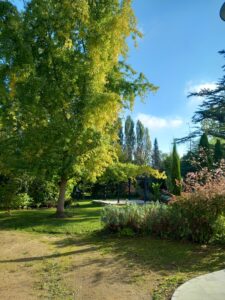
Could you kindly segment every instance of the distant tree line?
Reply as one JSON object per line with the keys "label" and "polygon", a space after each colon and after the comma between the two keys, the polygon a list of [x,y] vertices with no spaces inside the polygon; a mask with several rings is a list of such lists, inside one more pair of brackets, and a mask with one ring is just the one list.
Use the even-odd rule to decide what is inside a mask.
{"label": "distant tree line", "polygon": [[139,165],[151,165],[155,169],[161,169],[161,154],[159,148],[157,139],[155,138],[152,148],[152,144],[150,136],[149,129],[144,126],[140,120],[137,120],[136,125],[131,116],[127,116],[123,127],[123,123],[121,119],[119,119],[119,143],[121,150],[120,161],[132,163]]}

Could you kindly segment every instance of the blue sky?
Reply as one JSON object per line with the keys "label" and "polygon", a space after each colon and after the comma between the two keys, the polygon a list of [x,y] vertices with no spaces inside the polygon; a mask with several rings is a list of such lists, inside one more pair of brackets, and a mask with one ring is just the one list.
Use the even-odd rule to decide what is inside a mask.
{"label": "blue sky", "polygon": [[[212,88],[217,80],[222,74],[221,66],[225,64],[222,58],[218,53],[219,50],[225,49],[225,23],[219,17],[219,11],[224,1],[220,0],[190,0],[186,1],[174,0],[133,0],[133,7],[138,20],[138,28],[143,32],[144,36],[139,42],[138,48],[135,48],[131,42],[129,42],[130,46],[128,61],[134,69],[145,74],[150,81],[159,87],[159,91],[155,94],[151,94],[146,97],[145,103],[141,103],[137,98],[133,111],[125,114],[131,114],[134,120],[140,119],[148,129],[149,127],[152,143],[155,137],[158,139],[160,151],[167,152],[171,151],[171,144],[174,138],[182,137],[188,134],[192,116],[200,102],[199,98],[187,99],[188,92],[198,90],[202,87],[207,87]],[[178,147],[180,154],[185,152],[187,146],[183,145]],[[16,0],[13,2],[19,6],[24,2],[21,0]]]}
{"label": "blue sky", "polygon": [[[222,75],[221,65],[225,64],[223,59],[218,53],[219,50],[225,49],[225,23],[219,17],[219,11],[224,1],[218,0],[191,0],[187,1],[169,0],[134,0],[133,7],[138,20],[138,26],[145,36],[139,43],[138,48],[134,48],[131,43],[128,61],[135,69],[144,73],[151,82],[160,87],[159,91],[154,95],[150,94],[146,99],[144,104],[137,101],[131,114],[134,119],[138,118],[149,128],[152,141],[157,136],[160,150],[168,153],[171,149],[171,144],[174,138],[185,136],[188,132],[191,125],[191,118],[201,100],[197,98],[187,99],[187,94],[192,90],[196,91],[203,87],[213,88],[215,83]],[[177,146],[181,155],[186,150],[187,145]]]}

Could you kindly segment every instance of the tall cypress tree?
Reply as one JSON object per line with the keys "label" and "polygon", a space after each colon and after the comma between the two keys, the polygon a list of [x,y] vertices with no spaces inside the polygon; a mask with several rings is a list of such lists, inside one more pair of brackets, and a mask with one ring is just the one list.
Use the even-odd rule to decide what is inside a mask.
{"label": "tall cypress tree", "polygon": [[149,165],[151,160],[151,141],[150,137],[149,130],[148,128],[145,128],[144,135],[144,163],[147,165]]}
{"label": "tall cypress tree", "polygon": [[172,156],[171,176],[172,192],[172,193],[176,195],[180,195],[182,190],[181,181],[181,176],[180,161],[179,156],[177,152],[176,145],[176,144],[174,141]]}
{"label": "tall cypress tree", "polygon": [[123,150],[124,140],[123,127],[121,118],[118,118],[118,135],[119,141],[118,139],[119,144]]}
{"label": "tall cypress tree", "polygon": [[132,162],[133,161],[135,145],[135,137],[134,126],[134,122],[131,117],[132,116],[127,116],[125,123],[125,145],[126,159],[128,162]]}
{"label": "tall cypress tree", "polygon": [[135,156],[135,162],[140,165],[144,164],[144,139],[145,129],[143,125],[139,119],[136,124],[136,146],[135,153],[134,158]]}
{"label": "tall cypress tree", "polygon": [[152,157],[152,164],[153,168],[158,169],[160,169],[161,165],[161,161],[160,154],[159,150],[158,143],[157,139],[155,137],[154,143]]}

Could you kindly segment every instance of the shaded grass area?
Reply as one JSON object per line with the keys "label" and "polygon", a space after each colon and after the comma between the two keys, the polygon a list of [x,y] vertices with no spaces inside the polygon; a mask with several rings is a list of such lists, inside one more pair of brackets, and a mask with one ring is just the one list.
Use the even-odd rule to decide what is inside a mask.
{"label": "shaded grass area", "polygon": [[57,247],[66,249],[68,246],[80,243],[80,245],[89,245],[91,248],[85,250],[91,253],[93,245],[101,254],[112,254],[116,260],[121,262],[121,267],[128,268],[128,273],[136,272],[136,280],[143,282],[149,279],[150,273],[151,283],[154,287],[153,296],[153,300],[161,300],[170,299],[173,293],[178,286],[188,280],[197,276],[218,270],[225,269],[225,246],[210,246],[193,244],[186,242],[178,242],[166,240],[154,239],[150,237],[143,237],[121,238],[114,236],[102,235],[96,235],[86,238],[68,237],[56,242]]}
{"label": "shaded grass area", "polygon": [[101,206],[93,203],[89,201],[83,201],[79,203],[79,207],[74,207],[65,211],[69,216],[68,218],[60,219],[55,217],[55,209],[22,210],[18,210],[12,211],[10,216],[4,212],[0,212],[0,229],[9,230],[21,230],[31,232],[61,234],[59,233],[70,234],[77,234],[92,233],[93,231],[101,229],[102,227],[99,216],[100,214]]}
{"label": "shaded grass area", "polygon": [[[12,216],[8,216],[3,212],[0,213],[0,229],[24,231],[48,234],[60,234],[60,238],[51,242],[54,248],[59,250],[55,253],[41,257],[32,255],[22,258],[0,261],[0,263],[30,263],[39,261],[43,259],[51,260],[52,259],[65,259],[75,255],[86,253],[91,256],[93,252],[99,252],[99,258],[100,266],[104,268],[104,255],[112,255],[116,261],[121,261],[121,268],[128,268],[128,273],[132,274],[135,270],[136,274],[132,279],[143,282],[149,279],[154,287],[153,300],[169,299],[178,285],[189,279],[205,273],[216,271],[225,268],[225,246],[210,246],[156,239],[147,236],[143,237],[124,237],[120,238],[114,235],[110,235],[106,232],[102,231],[102,225],[100,221],[100,216],[101,206],[85,201],[79,203],[80,206],[69,210],[71,217],[64,219],[58,219],[54,217],[55,210],[50,209],[46,210],[13,211]],[[58,293],[57,277],[55,273],[51,276],[51,280],[49,286]],[[61,268],[60,264],[57,268]]]}

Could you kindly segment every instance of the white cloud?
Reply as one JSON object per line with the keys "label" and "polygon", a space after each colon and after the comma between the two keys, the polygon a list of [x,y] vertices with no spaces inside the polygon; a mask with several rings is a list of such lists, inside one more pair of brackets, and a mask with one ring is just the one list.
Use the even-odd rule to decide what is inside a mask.
{"label": "white cloud", "polygon": [[[184,92],[187,97],[190,93],[199,93],[201,90],[206,89],[210,90],[214,90],[217,86],[215,82],[202,82],[198,84],[196,84],[192,81],[189,81],[186,85]],[[197,106],[201,104],[204,98],[195,96],[188,98],[188,106],[192,108]]]}
{"label": "white cloud", "polygon": [[150,129],[159,129],[168,128],[166,129],[173,128],[177,128],[181,126],[183,124],[183,120],[180,118],[163,118],[145,114],[140,113],[139,115],[138,113],[137,119],[141,121],[145,127],[147,127]]}

